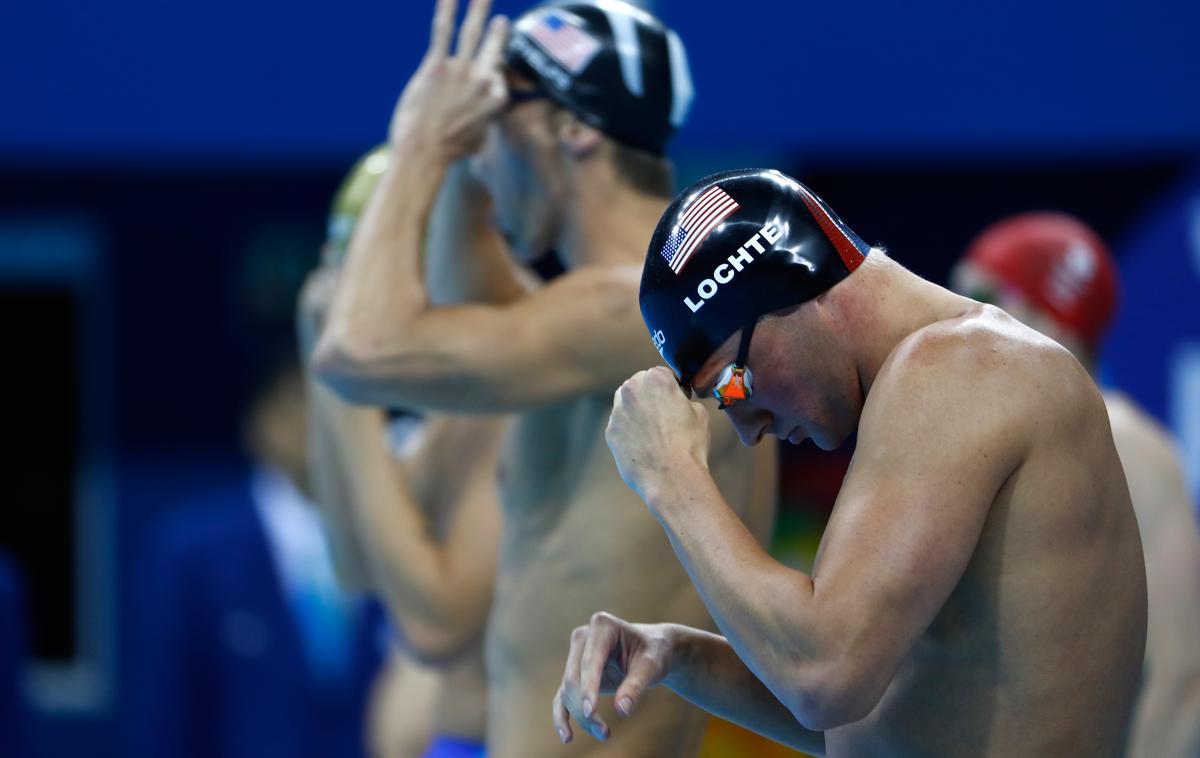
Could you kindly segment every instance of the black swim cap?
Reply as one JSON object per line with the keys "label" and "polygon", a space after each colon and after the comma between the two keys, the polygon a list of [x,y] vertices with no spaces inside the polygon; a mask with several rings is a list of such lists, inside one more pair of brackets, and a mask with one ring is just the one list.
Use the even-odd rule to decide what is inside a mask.
{"label": "black swim cap", "polygon": [[569,0],[544,4],[516,19],[506,49],[506,64],[515,72],[538,83],[551,99],[590,125],[620,142],[661,156],[671,136],[685,120],[694,94],[684,46],[676,34],[649,13],[622,0]]}
{"label": "black swim cap", "polygon": [[677,196],[664,213],[651,240],[642,275],[639,298],[641,311],[659,353],[689,388],[695,373],[729,336],[768,313],[802,303],[831,288],[858,267],[870,250],[810,189],[777,170],[745,169],[709,175]]}

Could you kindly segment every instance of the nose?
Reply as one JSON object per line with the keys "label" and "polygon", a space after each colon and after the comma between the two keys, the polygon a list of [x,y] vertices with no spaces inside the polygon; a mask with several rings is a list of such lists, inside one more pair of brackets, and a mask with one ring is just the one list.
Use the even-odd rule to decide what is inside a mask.
{"label": "nose", "polygon": [[747,407],[747,403],[739,402],[729,407],[726,412],[744,446],[751,447],[759,443],[769,427],[771,419],[770,414],[763,410]]}

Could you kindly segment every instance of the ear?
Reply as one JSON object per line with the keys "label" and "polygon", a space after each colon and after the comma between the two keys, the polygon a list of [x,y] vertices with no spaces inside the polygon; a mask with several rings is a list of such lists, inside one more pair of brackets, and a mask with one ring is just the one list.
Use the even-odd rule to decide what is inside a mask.
{"label": "ear", "polygon": [[603,134],[593,127],[585,123],[573,114],[567,114],[560,123],[559,130],[559,139],[574,159],[581,159],[587,157],[599,151],[603,143]]}

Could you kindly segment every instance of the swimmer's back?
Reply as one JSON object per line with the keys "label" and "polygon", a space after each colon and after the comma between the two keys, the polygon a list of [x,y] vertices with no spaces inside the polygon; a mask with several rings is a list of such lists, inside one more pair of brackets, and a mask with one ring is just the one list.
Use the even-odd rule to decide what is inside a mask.
{"label": "swimmer's back", "polygon": [[[1139,675],[1145,630],[1145,583],[1137,528],[1101,395],[1086,372],[1065,349],[993,308],[983,307],[919,331],[899,346],[881,370],[877,385],[889,382],[892,371],[924,371],[928,381],[963,381],[980,390],[969,404],[943,409],[964,424],[992,424],[1004,438],[998,448],[1016,450],[1013,469],[994,497],[973,555],[961,579],[929,628],[920,636],[875,710],[864,720],[828,733],[830,755],[873,755],[886,743],[895,755],[1118,755]],[[920,366],[921,353],[934,357]]]}

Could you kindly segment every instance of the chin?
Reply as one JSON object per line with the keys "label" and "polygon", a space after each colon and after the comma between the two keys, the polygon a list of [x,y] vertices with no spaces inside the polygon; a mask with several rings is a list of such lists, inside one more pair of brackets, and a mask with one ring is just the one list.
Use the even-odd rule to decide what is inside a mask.
{"label": "chin", "polygon": [[841,447],[849,437],[849,433],[840,433],[834,430],[820,429],[810,437],[816,446],[824,451],[834,451]]}

